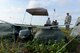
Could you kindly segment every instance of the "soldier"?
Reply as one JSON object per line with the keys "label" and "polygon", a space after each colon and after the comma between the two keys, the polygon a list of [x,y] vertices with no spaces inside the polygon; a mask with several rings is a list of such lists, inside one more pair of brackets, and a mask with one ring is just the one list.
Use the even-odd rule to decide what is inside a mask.
{"label": "soldier", "polygon": [[56,19],[55,22],[53,19],[52,25],[56,27],[58,27],[58,23]]}
{"label": "soldier", "polygon": [[52,23],[53,27],[55,25],[55,21],[53,19]]}
{"label": "soldier", "polygon": [[58,25],[57,19],[56,21],[55,19],[54,25]]}
{"label": "soldier", "polygon": [[69,30],[71,21],[71,17],[72,19],[71,14],[70,16],[68,12],[67,15],[65,19],[65,26],[67,30]]}
{"label": "soldier", "polygon": [[48,20],[46,22],[45,26],[51,26],[51,21],[49,17]]}

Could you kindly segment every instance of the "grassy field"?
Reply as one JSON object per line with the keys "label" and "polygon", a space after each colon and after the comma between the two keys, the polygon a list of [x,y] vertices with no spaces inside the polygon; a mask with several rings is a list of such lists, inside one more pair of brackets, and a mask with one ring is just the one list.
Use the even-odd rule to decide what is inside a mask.
{"label": "grassy field", "polygon": [[[28,41],[29,42],[25,41],[25,42],[20,41],[16,41],[15,43],[14,38],[12,39],[9,37],[5,37],[7,38],[0,38],[0,53],[56,53],[58,50],[59,52],[58,53],[67,53],[72,52],[70,53],[75,52],[77,51],[76,47],[77,49],[77,45],[79,45],[79,41],[78,41],[74,39],[71,43],[66,46],[68,47],[65,47],[61,50],[60,49],[66,44],[63,39],[61,42],[55,42],[57,41],[52,42],[48,41],[48,43],[44,43],[38,40]],[[73,38],[69,36],[71,31],[70,30],[66,30],[63,28],[60,30],[65,33],[65,34],[69,41],[70,40],[72,39]],[[59,51],[59,50],[60,50],[60,51]]]}

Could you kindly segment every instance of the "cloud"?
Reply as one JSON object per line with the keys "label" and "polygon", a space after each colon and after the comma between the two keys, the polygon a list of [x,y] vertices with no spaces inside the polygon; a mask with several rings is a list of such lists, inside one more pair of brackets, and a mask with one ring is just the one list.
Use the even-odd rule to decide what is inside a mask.
{"label": "cloud", "polygon": [[15,7],[10,8],[0,9],[0,18],[4,19],[2,17],[6,18],[9,17],[16,18],[14,19],[18,18],[22,19],[24,15],[25,10],[24,12],[25,9],[23,8],[16,7],[18,8]]}
{"label": "cloud", "polygon": [[11,8],[0,9],[0,19],[3,20],[13,23],[21,23],[21,22],[23,18],[24,10],[24,8],[18,7],[9,7]]}
{"label": "cloud", "polygon": [[8,2],[10,0],[0,0],[0,4]]}
{"label": "cloud", "polygon": [[68,3],[68,0],[43,0],[45,1],[42,0],[39,2],[43,3],[43,4],[48,6],[58,4],[58,5],[62,5],[62,6]]}
{"label": "cloud", "polygon": [[3,2],[8,0],[0,0],[0,2]]}
{"label": "cloud", "polygon": [[29,5],[28,3],[28,8],[32,8],[41,7],[45,7],[51,5],[51,3],[57,1],[55,0],[30,0]]}
{"label": "cloud", "polygon": [[39,0],[31,0],[28,5],[28,8],[33,8],[40,7],[40,5]]}
{"label": "cloud", "polygon": [[[41,0],[39,1],[42,5],[47,6],[56,6],[54,5],[60,6],[64,6],[62,7],[66,6],[75,5],[77,4],[80,5],[80,0],[72,1],[74,0]],[[74,5],[74,3],[75,3],[75,4]]]}
{"label": "cloud", "polygon": [[[46,8],[51,6],[51,7],[56,5],[57,6],[61,6],[65,7],[63,6],[73,5],[74,3],[75,2],[72,0],[30,0],[29,6],[27,7],[45,7]],[[78,1],[74,1],[76,2],[78,2],[80,0],[76,0]],[[80,4],[80,2],[78,3],[79,4]],[[76,3],[76,4],[77,4],[77,3]]]}
{"label": "cloud", "polygon": [[24,9],[25,8],[21,8],[11,7],[12,8],[1,9],[0,12],[6,13],[4,12],[9,13],[17,13],[18,12],[19,13],[23,11]]}

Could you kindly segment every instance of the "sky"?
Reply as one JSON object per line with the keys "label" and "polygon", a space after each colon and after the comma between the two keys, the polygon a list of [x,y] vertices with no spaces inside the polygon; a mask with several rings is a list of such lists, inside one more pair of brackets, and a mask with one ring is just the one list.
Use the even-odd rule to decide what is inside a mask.
{"label": "sky", "polygon": [[[30,22],[32,17],[32,22],[31,23],[34,25],[44,25],[48,17],[50,17],[51,21],[56,20],[58,20],[59,24],[62,25],[64,24],[64,20],[66,16],[66,13],[69,12],[72,17],[72,20],[71,25],[72,23],[74,27],[76,21],[79,16],[80,18],[80,0],[0,0],[0,20],[2,20],[12,23],[16,23],[23,24],[21,23],[26,24],[30,24]],[[46,8],[48,10],[49,14],[49,16],[33,16],[26,12],[25,12],[27,8],[32,7],[37,7],[35,6],[43,7],[41,8]],[[55,13],[54,11],[55,8]]]}

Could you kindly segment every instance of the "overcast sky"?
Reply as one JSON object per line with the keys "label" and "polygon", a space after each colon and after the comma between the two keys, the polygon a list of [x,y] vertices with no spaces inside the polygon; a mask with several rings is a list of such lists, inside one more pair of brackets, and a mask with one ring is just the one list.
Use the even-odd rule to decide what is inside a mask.
{"label": "overcast sky", "polygon": [[[26,14],[25,14],[25,10],[29,7],[32,7],[28,5],[30,4],[29,3],[31,0],[0,0],[0,19],[3,20],[13,23],[22,23],[30,24],[31,17],[33,19],[32,22],[32,24],[41,25],[42,25],[46,22],[47,18],[48,17],[42,17],[36,16],[38,17],[34,16],[31,15],[26,12]],[[35,1],[31,3],[32,5],[36,3],[38,4],[36,5],[47,9],[49,13],[49,17],[51,18],[51,21],[56,19],[57,21],[58,19],[59,24],[64,24],[64,20],[67,12],[69,12],[72,16],[72,23],[73,25],[76,21],[79,16],[80,18],[80,0],[34,0],[36,1],[32,0],[32,1]],[[25,18],[23,23],[24,13],[25,15]],[[55,8],[55,12],[54,14],[54,10]]]}

